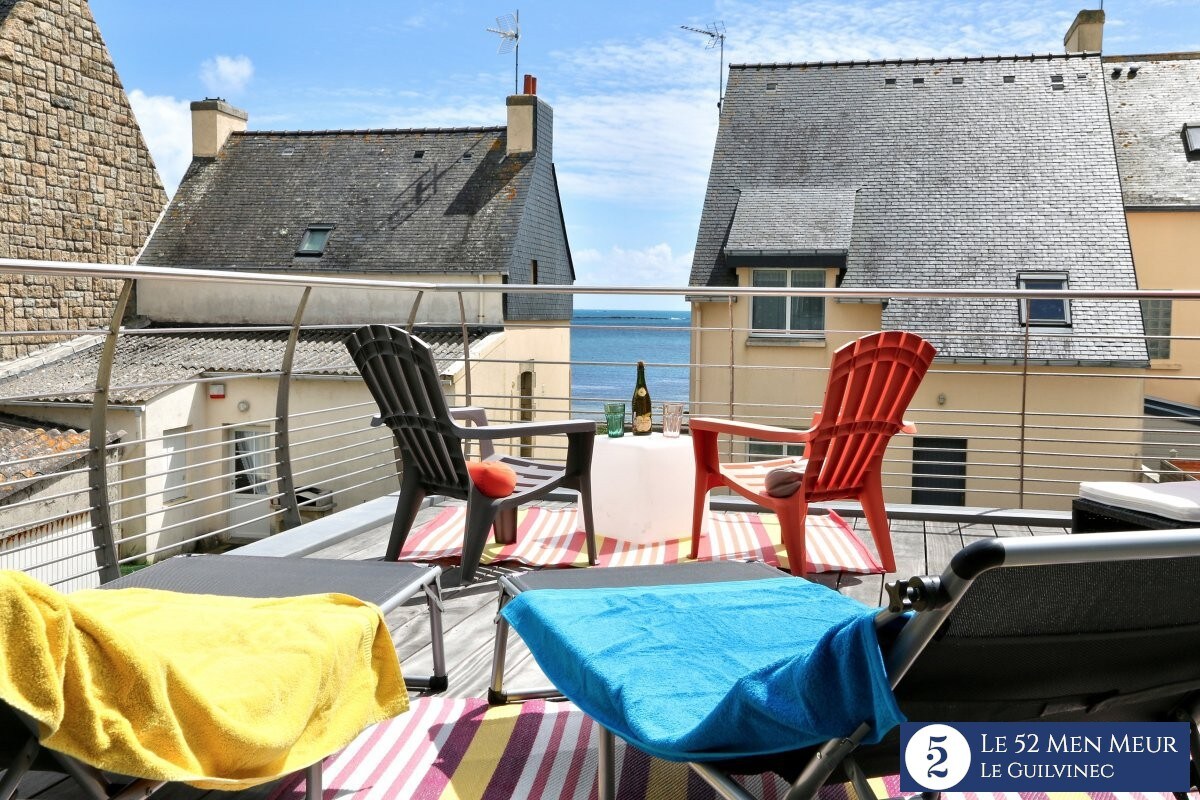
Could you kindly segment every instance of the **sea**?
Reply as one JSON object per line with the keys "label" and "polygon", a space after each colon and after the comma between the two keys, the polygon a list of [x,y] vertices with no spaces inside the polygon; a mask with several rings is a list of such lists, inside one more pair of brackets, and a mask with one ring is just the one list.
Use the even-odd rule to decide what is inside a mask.
{"label": "sea", "polygon": [[604,402],[620,400],[630,404],[636,380],[636,361],[646,362],[646,381],[654,407],[665,401],[687,401],[689,393],[690,311],[602,310],[575,310],[571,324],[571,355],[573,364],[571,373],[572,415],[602,420]]}

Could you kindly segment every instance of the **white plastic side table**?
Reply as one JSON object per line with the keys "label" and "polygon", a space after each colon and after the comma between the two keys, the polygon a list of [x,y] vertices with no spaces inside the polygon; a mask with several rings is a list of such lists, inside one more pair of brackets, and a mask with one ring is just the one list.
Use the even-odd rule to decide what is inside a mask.
{"label": "white plastic side table", "polygon": [[639,544],[667,541],[690,536],[695,469],[691,437],[665,438],[658,432],[648,436],[596,437],[591,470],[593,518],[597,535]]}

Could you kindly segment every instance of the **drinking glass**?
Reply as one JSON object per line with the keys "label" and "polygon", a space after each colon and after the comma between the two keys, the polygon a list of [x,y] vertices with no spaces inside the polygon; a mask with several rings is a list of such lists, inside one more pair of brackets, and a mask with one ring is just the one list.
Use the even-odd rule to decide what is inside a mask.
{"label": "drinking glass", "polygon": [[625,406],[625,402],[609,402],[604,405],[607,435],[611,438],[618,438],[624,436]]}
{"label": "drinking glass", "polygon": [[680,436],[681,430],[683,411],[683,402],[664,402],[662,407],[663,411],[662,431],[664,436],[668,438],[675,438]]}

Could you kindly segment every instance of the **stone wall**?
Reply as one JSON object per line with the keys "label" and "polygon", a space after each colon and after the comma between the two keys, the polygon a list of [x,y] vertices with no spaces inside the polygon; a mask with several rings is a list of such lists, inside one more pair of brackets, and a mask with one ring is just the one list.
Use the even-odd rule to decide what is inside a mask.
{"label": "stone wall", "polygon": [[[0,257],[130,264],[168,201],[112,61],[85,0],[0,0]],[[31,332],[89,329],[107,324],[120,284],[116,281],[0,274],[0,360],[21,356],[60,337],[36,336]]]}

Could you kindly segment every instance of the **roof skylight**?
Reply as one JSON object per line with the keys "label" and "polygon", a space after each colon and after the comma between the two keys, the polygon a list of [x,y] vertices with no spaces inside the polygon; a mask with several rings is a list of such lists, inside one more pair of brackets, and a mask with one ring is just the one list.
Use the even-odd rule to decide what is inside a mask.
{"label": "roof skylight", "polygon": [[334,226],[326,224],[315,224],[308,226],[303,235],[300,245],[296,252],[296,256],[319,256],[323,255],[327,242]]}
{"label": "roof skylight", "polygon": [[1183,126],[1183,135],[1186,153],[1189,160],[1195,160],[1200,159],[1200,123],[1188,123]]}

